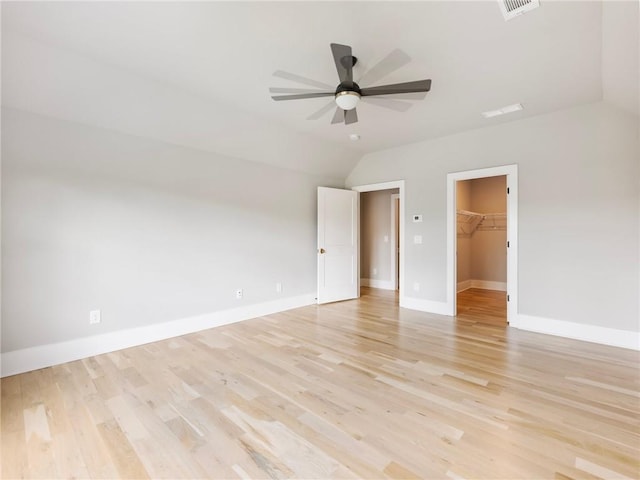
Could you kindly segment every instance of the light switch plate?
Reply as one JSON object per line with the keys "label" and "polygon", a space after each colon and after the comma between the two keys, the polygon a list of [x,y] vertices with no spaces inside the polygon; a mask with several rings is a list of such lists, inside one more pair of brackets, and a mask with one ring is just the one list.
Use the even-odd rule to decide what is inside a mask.
{"label": "light switch plate", "polygon": [[414,244],[422,244],[422,236],[420,235],[414,235]]}
{"label": "light switch plate", "polygon": [[423,221],[423,216],[420,214],[416,214],[412,216],[412,218],[414,223],[418,223]]}

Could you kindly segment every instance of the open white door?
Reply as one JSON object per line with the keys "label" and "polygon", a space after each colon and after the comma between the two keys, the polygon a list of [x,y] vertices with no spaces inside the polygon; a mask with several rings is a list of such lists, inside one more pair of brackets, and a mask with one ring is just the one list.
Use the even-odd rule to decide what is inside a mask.
{"label": "open white door", "polygon": [[359,293],[358,286],[358,192],[349,190],[322,187],[318,187],[318,289],[317,300],[319,304],[357,298]]}

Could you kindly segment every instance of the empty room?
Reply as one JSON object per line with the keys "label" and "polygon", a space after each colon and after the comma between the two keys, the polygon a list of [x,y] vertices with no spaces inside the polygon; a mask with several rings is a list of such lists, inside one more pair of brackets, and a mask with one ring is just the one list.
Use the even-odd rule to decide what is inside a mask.
{"label": "empty room", "polygon": [[1,478],[85,479],[635,479],[640,478],[640,24],[639,1],[482,0],[476,1],[1,2],[1,375],[0,474]]}

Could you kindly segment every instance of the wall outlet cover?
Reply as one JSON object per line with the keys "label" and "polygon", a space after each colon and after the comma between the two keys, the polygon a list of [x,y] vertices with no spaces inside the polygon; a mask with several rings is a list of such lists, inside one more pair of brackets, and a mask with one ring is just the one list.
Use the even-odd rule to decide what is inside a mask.
{"label": "wall outlet cover", "polygon": [[89,324],[97,324],[101,323],[101,311],[99,310],[91,310],[89,314]]}

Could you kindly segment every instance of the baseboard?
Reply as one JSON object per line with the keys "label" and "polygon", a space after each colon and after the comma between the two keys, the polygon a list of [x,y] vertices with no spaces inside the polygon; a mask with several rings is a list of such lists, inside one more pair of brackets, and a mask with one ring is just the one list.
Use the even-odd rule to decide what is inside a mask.
{"label": "baseboard", "polygon": [[266,315],[314,304],[316,295],[311,294],[285,298],[186,318],[147,326],[117,331],[89,337],[80,338],[63,342],[38,346],[1,353],[1,371],[0,376],[4,377],[110,352],[170,338]]}
{"label": "baseboard", "polygon": [[360,285],[366,287],[376,288],[388,290],[395,290],[395,286],[393,281],[389,281],[376,279],[364,278],[360,278]]}
{"label": "baseboard", "polygon": [[475,279],[471,281],[471,288],[477,288],[482,289],[503,291],[507,292],[507,283],[505,282],[492,281],[484,280],[479,280]]}
{"label": "baseboard", "polygon": [[529,331],[564,337],[596,343],[636,350],[640,350],[640,332],[622,330],[599,326],[582,324],[566,321],[520,314],[514,319],[510,319],[509,326]]}
{"label": "baseboard", "polygon": [[453,316],[452,305],[445,302],[440,302],[410,297],[400,297],[400,307],[431,313],[442,315]]}
{"label": "baseboard", "polygon": [[490,281],[486,280],[471,279],[460,282],[458,282],[457,287],[457,293],[471,288],[486,289],[488,290],[507,291],[507,283],[505,282]]}

